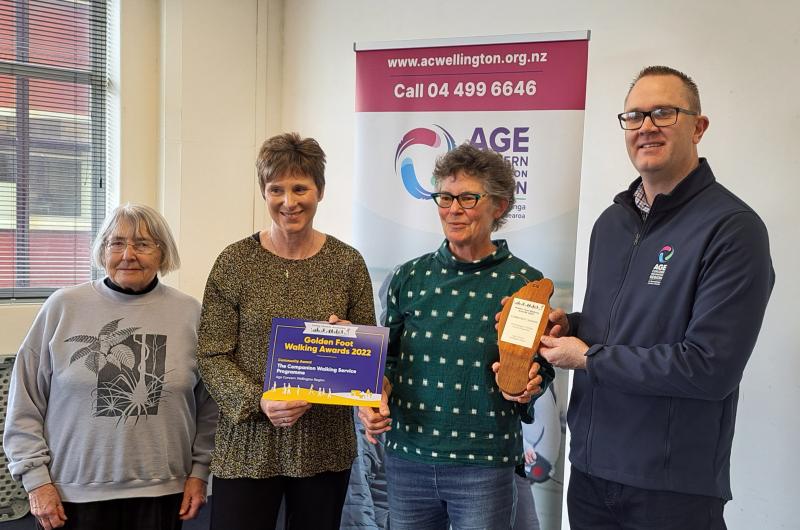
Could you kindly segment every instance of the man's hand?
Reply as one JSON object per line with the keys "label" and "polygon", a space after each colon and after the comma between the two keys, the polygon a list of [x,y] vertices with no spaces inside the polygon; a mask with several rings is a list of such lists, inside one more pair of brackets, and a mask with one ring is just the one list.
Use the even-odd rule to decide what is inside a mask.
{"label": "man's hand", "polygon": [[359,408],[358,416],[365,428],[365,436],[368,441],[373,444],[377,443],[376,436],[391,430],[391,421],[388,403],[392,388],[391,384],[388,379],[384,376],[380,406],[376,409],[371,407],[361,406]]}
{"label": "man's hand", "polygon": [[545,330],[545,334],[554,337],[558,337],[567,336],[569,333],[569,322],[566,314],[564,310],[560,308],[558,308],[550,312],[547,326]]}
{"label": "man's hand", "polygon": [[299,418],[311,408],[311,404],[304,400],[280,401],[268,400],[262,397],[260,401],[260,408],[269,419],[275,427],[286,428],[293,426]]}
{"label": "man's hand", "polygon": [[192,519],[196,517],[200,509],[206,502],[206,489],[207,483],[199,478],[193,477],[189,477],[185,480],[183,497],[179,512],[179,516],[180,520],[185,521]]}
{"label": "man's hand", "polygon": [[[542,378],[539,374],[540,366],[538,362],[533,362],[528,373],[528,382],[525,389],[521,395],[513,396],[501,391],[502,395],[506,400],[524,404],[529,403],[533,397],[539,394],[542,390],[541,386],[542,382]],[[496,379],[500,368],[500,362],[496,362],[492,364],[491,368],[494,373]]]}
{"label": "man's hand", "polygon": [[555,367],[566,369],[586,369],[586,352],[590,349],[588,345],[576,337],[555,337],[547,335],[541,337],[540,348],[540,354]]}
{"label": "man's hand", "polygon": [[64,526],[67,518],[65,514],[59,493],[53,484],[49,483],[41,486],[29,492],[29,500],[32,514],[44,530],[49,530]]}

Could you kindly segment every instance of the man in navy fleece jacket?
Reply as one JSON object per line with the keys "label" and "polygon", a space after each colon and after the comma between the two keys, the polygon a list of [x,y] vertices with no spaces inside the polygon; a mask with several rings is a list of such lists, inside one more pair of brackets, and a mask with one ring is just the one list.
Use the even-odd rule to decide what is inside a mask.
{"label": "man in navy fleece jacket", "polygon": [[716,181],[707,160],[698,157],[697,147],[710,122],[702,113],[697,86],[688,76],[671,68],[655,66],[640,71],[625,100],[625,111],[618,116],[630,159],[640,175],[596,221],[591,237],[586,294],[582,311],[568,315],[558,309],[551,314],[551,334],[542,339],[541,354],[555,366],[574,370],[574,385],[567,418],[572,434],[570,456],[572,467],[568,496],[569,517],[572,530],[588,528],[694,529],[725,528],[723,506],[730,498],[730,458],[740,380],[754,346],[774,282],[767,231],[758,214]]}

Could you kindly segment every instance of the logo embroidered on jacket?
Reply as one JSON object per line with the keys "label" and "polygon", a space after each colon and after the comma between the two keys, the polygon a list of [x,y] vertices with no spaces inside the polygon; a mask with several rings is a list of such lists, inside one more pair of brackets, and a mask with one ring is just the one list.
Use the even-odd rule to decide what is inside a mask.
{"label": "logo embroidered on jacket", "polygon": [[660,286],[663,278],[668,266],[666,262],[672,258],[674,254],[674,248],[669,245],[665,245],[659,252],[658,257],[658,261],[654,266],[649,276],[648,285]]}

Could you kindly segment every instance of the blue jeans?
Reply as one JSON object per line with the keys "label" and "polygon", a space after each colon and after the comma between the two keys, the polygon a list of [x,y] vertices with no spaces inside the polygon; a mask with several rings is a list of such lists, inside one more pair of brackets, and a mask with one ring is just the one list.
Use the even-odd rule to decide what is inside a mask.
{"label": "blue jeans", "polygon": [[723,517],[724,500],[719,498],[666,491],[649,490],[625,485],[583,473],[573,466],[570,477],[567,499],[570,526],[572,530],[725,530],[726,526]]}
{"label": "blue jeans", "polygon": [[513,467],[491,467],[423,464],[404,459],[387,452],[385,461],[390,519],[390,529],[395,530],[446,530],[451,523],[453,530],[476,530],[480,529],[505,530],[512,527],[515,492]]}
{"label": "blue jeans", "polygon": [[536,510],[535,501],[532,490],[532,485],[528,478],[519,476],[516,472],[514,477],[517,493],[516,497],[517,501],[515,513],[513,530],[541,530],[540,524]]}

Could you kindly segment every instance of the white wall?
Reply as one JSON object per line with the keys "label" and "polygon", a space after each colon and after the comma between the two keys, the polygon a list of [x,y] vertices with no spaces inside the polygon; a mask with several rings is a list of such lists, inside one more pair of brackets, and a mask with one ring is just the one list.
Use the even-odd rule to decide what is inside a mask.
{"label": "white wall", "polygon": [[553,2],[522,0],[492,3],[483,1],[437,2],[409,0],[400,4],[370,1],[293,0],[286,3],[285,27],[283,127],[316,137],[329,155],[327,195],[317,217],[317,227],[351,241],[352,225],[348,214],[352,189],[354,139],[354,42],[459,36],[545,32],[590,29],[591,36],[576,274],[576,294],[584,290],[588,237],[593,220],[636,175],[626,156],[622,133],[616,121],[628,83],[640,67],[650,64],[667,64],[690,73],[700,86],[704,110],[712,124],[700,147],[722,183],[746,200],[764,219],[770,232],[777,281],[760,339],[742,382],[737,431],[732,459],[734,500],[726,509],[730,529],[797,527],[794,506],[795,478],[800,471],[794,451],[800,436],[800,422],[794,408],[800,400],[800,388],[794,375],[800,371],[800,337],[794,307],[800,296],[800,283],[793,277],[799,265],[797,228],[800,218],[792,203],[799,196],[800,152],[797,147],[800,112],[798,57],[800,53],[800,6],[794,2],[684,1],[595,2],[590,0]]}
{"label": "white wall", "polygon": [[161,0],[161,62],[160,81],[161,123],[159,140],[158,207],[170,222],[179,245],[183,267],[166,278],[167,282],[200,299],[213,261],[224,247],[264,226],[265,219],[263,203],[256,181],[255,158],[263,139],[279,130],[282,2],[274,0],[239,0],[232,2],[217,0]]}
{"label": "white wall", "polygon": [[253,0],[236,2],[232,10],[227,3],[212,0],[171,0],[162,3],[162,64],[161,83],[163,112],[161,132],[162,150],[162,178],[159,191],[160,208],[167,218],[178,240],[183,265],[179,273],[166,277],[167,281],[196,296],[201,296],[207,273],[216,254],[237,236],[242,237],[250,231],[254,214],[251,196],[253,187],[253,163],[256,127],[264,118],[256,115],[257,87],[257,2]]}

